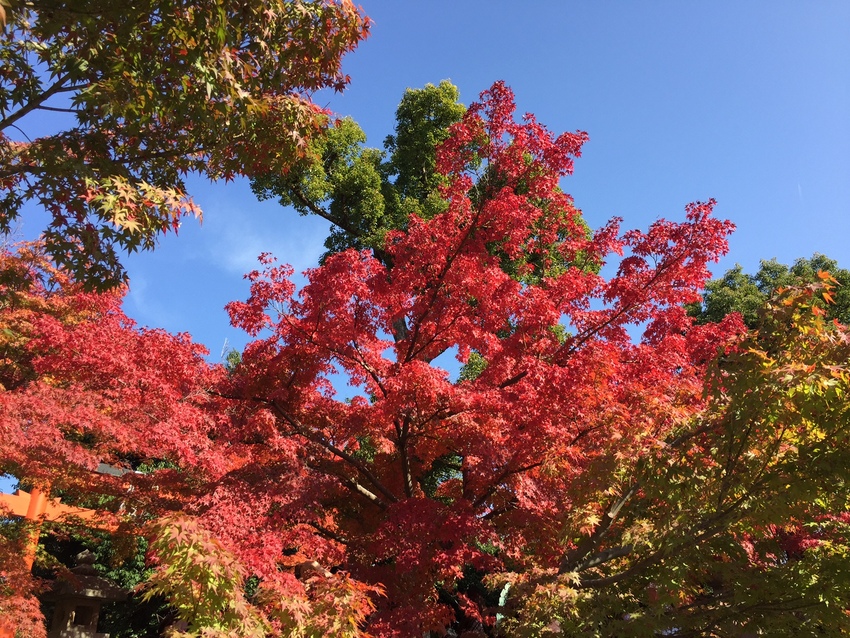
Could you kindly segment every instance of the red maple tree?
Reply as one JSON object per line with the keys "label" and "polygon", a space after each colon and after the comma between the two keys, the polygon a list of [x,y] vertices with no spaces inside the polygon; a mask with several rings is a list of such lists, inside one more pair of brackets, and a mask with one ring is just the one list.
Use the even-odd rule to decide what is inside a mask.
{"label": "red maple tree", "polygon": [[[26,490],[36,486],[62,498],[64,502],[100,510],[105,525],[123,524],[124,532],[137,532],[146,520],[181,504],[177,495],[186,478],[173,470],[150,475],[129,474],[122,478],[94,473],[101,462],[134,469],[144,462],[165,461],[172,467],[192,467],[196,480],[219,475],[225,463],[210,439],[216,428],[214,415],[207,410],[204,390],[222,372],[206,364],[204,347],[191,343],[187,335],[171,335],[161,330],[141,330],[120,310],[124,292],[89,293],[50,263],[39,244],[27,244],[0,256],[0,473],[18,477]],[[27,542],[26,524],[3,525],[2,594],[0,605],[6,621],[16,627],[36,627],[30,616],[41,617],[31,595],[43,586],[23,568]]]}
{"label": "red maple tree", "polygon": [[[558,188],[587,136],[581,133],[553,136],[530,116],[515,122],[512,93],[498,83],[471,108],[438,152],[438,170],[447,177],[445,211],[429,220],[412,217],[406,229],[387,236],[390,269],[368,252],[346,251],[308,273],[309,283],[297,294],[288,269],[263,256],[264,271],[250,273],[251,298],[228,305],[234,323],[256,336],[220,393],[233,399],[229,445],[243,447],[244,468],[219,484],[206,502],[213,529],[236,546],[253,572],[268,576],[286,552],[348,571],[355,578],[387,589],[368,625],[376,635],[419,635],[425,630],[493,625],[494,615],[481,582],[489,574],[535,570],[571,571],[599,548],[575,546],[573,538],[599,533],[606,509],[627,494],[630,469],[702,407],[702,374],[715,350],[736,323],[693,328],[682,307],[695,299],[708,274],[707,264],[725,253],[732,224],[711,217],[713,202],[689,205],[685,223],[658,221],[646,232],[620,232],[616,219],[589,236],[570,197]],[[434,360],[449,351],[462,362],[478,361],[477,372],[455,381]],[[337,399],[329,377],[341,372],[354,388],[352,399]],[[627,255],[609,280],[596,272],[611,254]],[[629,336],[635,325],[644,331],[639,342]]]}

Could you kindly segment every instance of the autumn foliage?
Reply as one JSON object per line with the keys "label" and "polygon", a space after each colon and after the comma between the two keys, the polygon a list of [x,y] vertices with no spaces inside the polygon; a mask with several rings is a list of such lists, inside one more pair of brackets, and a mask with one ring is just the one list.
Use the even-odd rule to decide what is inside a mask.
{"label": "autumn foliage", "polygon": [[[846,488],[848,336],[844,326],[826,321],[815,299],[826,299],[835,284],[825,272],[818,285],[786,291],[765,310],[758,329],[747,332],[739,315],[696,326],[684,306],[698,300],[711,263],[725,253],[732,224],[713,217],[713,202],[689,204],[682,222],[657,221],[647,231],[620,231],[618,219],[589,234],[571,198],[559,188],[587,136],[581,133],[552,134],[530,116],[517,121],[510,89],[497,83],[455,124],[436,156],[443,210],[387,233],[382,255],[352,249],[329,256],[296,291],[290,269],[264,254],[261,269],[249,274],[250,297],[227,306],[233,322],[254,337],[235,366],[208,366],[188,337],[137,329],[120,311],[120,295],[89,295],[65,280],[54,291],[39,278],[1,309],[15,338],[4,382],[0,471],[111,495],[144,508],[121,513],[128,528],[141,529],[153,517],[183,510],[153,524],[155,573],[150,590],[167,595],[192,629],[258,635],[416,636],[453,629],[458,635],[737,635],[762,631],[776,636],[847,630],[845,588],[847,548]],[[110,482],[86,473],[98,460],[166,468]],[[457,379],[445,367],[452,356],[464,366]]]}
{"label": "autumn foliage", "polygon": [[[237,441],[251,455],[274,455],[280,475],[266,458],[259,462],[266,474],[256,490],[267,495],[286,477],[286,495],[275,504],[294,533],[311,535],[317,560],[344,564],[356,578],[385,585],[388,593],[369,623],[377,635],[408,635],[442,628],[455,622],[493,624],[481,583],[469,583],[469,575],[545,570],[570,571],[587,555],[566,558],[573,541],[596,530],[606,505],[626,492],[635,461],[656,448],[701,407],[703,369],[731,327],[692,329],[681,305],[694,299],[708,273],[705,265],[723,253],[731,224],[711,218],[712,203],[690,205],[685,223],[657,222],[649,231],[620,234],[616,220],[588,237],[570,198],[557,188],[583,143],[583,133],[553,136],[530,117],[515,123],[511,92],[497,84],[467,114],[438,153],[438,170],[449,178],[443,192],[448,209],[428,221],[411,218],[407,232],[391,234],[385,244],[393,265],[390,270],[369,254],[350,251],[328,258],[322,267],[308,273],[309,283],[297,296],[286,269],[267,261],[266,271],[251,273],[252,297],[229,307],[236,324],[261,337],[247,348],[225,394],[236,399]],[[554,242],[562,268],[551,272],[545,260],[536,284],[506,274],[501,262],[550,250]],[[485,363],[477,377],[454,383],[433,359],[452,351],[465,363],[472,354]],[[335,400],[327,375],[341,371],[359,391],[350,401]],[[590,266],[627,251],[617,273],[607,281]],[[288,540],[275,525],[263,546],[307,548],[304,538]],[[476,201],[472,171],[487,172],[490,191]],[[628,328],[647,322],[644,340],[633,344]],[[237,525],[219,533],[243,535]],[[256,528],[263,520],[244,521]]]}
{"label": "autumn foliage", "polygon": [[[27,201],[39,205],[50,218],[44,233],[45,248],[55,261],[72,270],[79,281],[103,291],[126,280],[119,253],[152,248],[162,233],[177,231],[183,217],[202,215],[183,183],[187,174],[195,173],[215,179],[283,172],[305,152],[308,140],[327,124],[327,114],[309,99],[313,92],[325,88],[341,90],[349,80],[341,69],[341,58],[368,33],[369,22],[351,2],[270,0],[233,3],[215,0],[165,2],[149,0],[131,4],[97,0],[75,3],[35,3],[11,0],[4,30],[0,35],[0,54],[4,62],[0,78],[0,232],[9,233]],[[31,129],[32,115],[46,111],[66,113],[65,130]]]}
{"label": "autumn foliage", "polygon": [[[195,466],[200,470],[211,459],[209,416],[192,399],[215,373],[201,357],[205,351],[182,336],[171,336],[162,331],[138,330],[120,309],[123,292],[103,294],[88,293],[52,265],[38,245],[23,245],[13,254],[0,255],[0,324],[0,471],[22,478],[22,487],[48,486],[66,502],[100,510],[103,524],[113,525],[123,522],[119,512],[146,508],[151,499],[158,503],[148,516],[168,507],[168,497],[145,489],[132,490],[131,483],[93,473],[101,461],[127,467],[152,458],[169,458]],[[21,620],[21,616],[8,612],[6,605],[41,616],[30,594],[44,587],[20,569],[26,526],[18,523],[3,526],[3,561],[4,613],[7,618]]]}

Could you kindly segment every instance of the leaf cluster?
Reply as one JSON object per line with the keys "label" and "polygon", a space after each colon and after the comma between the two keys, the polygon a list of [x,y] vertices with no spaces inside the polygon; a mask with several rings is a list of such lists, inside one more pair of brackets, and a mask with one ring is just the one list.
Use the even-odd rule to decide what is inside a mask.
{"label": "leaf cluster", "polygon": [[271,173],[252,179],[253,190],[262,198],[277,198],[283,206],[291,205],[302,214],[315,214],[327,219],[334,225],[325,244],[330,254],[353,248],[358,249],[369,248],[382,254],[388,231],[406,228],[408,217],[414,213],[426,219],[445,209],[446,203],[439,191],[445,180],[436,169],[436,147],[449,136],[449,128],[460,120],[466,109],[458,100],[458,89],[446,80],[436,86],[429,84],[421,89],[407,89],[396,112],[395,132],[386,138],[383,151],[365,146],[366,135],[351,118],[338,119],[324,134],[313,138],[308,157],[285,175]]}
{"label": "leaf cluster", "polygon": [[187,631],[171,630],[168,635],[176,638],[240,636],[264,638],[268,635],[286,635],[295,638],[317,638],[324,636],[351,638],[361,635],[358,627],[374,607],[366,593],[380,593],[376,588],[365,588],[343,575],[333,576],[317,567],[309,566],[303,576],[303,584],[291,578],[280,578],[265,582],[255,577],[250,578],[251,597],[247,595],[246,578],[243,565],[194,518],[178,515],[162,519],[154,525],[151,549],[155,570],[145,584],[144,599],[163,595],[176,610],[178,617],[188,625]]}
{"label": "leaf cluster", "polygon": [[[368,32],[368,21],[350,3],[289,1],[228,3],[220,0],[197,2],[150,0],[123,5],[101,0],[87,0],[68,4],[47,1],[11,3],[7,26],[0,39],[0,182],[0,231],[8,233],[26,201],[35,201],[51,216],[44,234],[45,248],[58,265],[70,269],[77,280],[97,289],[111,288],[125,279],[119,252],[153,248],[160,233],[176,231],[184,215],[202,215],[185,189],[184,176],[191,171],[215,179],[282,171],[305,153],[308,138],[326,124],[326,116],[308,100],[313,91],[327,87],[341,90],[347,82],[339,61]],[[46,111],[66,113],[70,122],[66,130],[32,139],[25,134],[29,115]]]}

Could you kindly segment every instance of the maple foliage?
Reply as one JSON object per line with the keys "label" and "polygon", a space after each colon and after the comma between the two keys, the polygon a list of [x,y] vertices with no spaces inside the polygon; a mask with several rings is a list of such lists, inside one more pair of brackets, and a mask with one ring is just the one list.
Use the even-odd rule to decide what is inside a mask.
{"label": "maple foliage", "polygon": [[[139,330],[119,309],[124,292],[99,293],[87,292],[48,260],[39,246],[30,244],[0,255],[0,459],[0,473],[15,475],[23,486],[49,486],[65,503],[98,509],[101,524],[119,525],[125,534],[140,529],[146,518],[180,505],[175,497],[187,480],[174,471],[127,475],[124,479],[93,473],[102,461],[133,469],[146,462],[166,463],[172,467],[192,467],[197,480],[220,473],[221,455],[212,449],[210,438],[216,422],[204,409],[204,390],[216,374],[203,359],[204,349],[190,341],[186,335],[173,336],[159,330]],[[22,560],[28,527],[21,523],[5,523],[0,532],[4,546],[4,605],[15,603],[19,611],[5,616],[23,627],[25,609],[40,615],[31,595],[42,585],[23,570]]]}
{"label": "maple foliage", "polygon": [[265,634],[259,619],[253,614],[242,592],[244,577],[239,565],[216,541],[203,533],[193,521],[185,519],[164,519],[160,521],[152,549],[158,567],[149,581],[145,597],[151,597],[158,593],[165,594],[176,608],[180,617],[208,630],[209,635],[228,635],[231,630],[239,630],[239,636],[262,638]]}
{"label": "maple foliage", "polygon": [[202,408],[203,391],[215,374],[202,358],[207,351],[184,335],[171,335],[161,330],[138,329],[120,309],[124,291],[109,293],[88,292],[55,269],[38,273],[47,260],[34,253],[29,264],[15,256],[3,255],[3,262],[30,269],[22,283],[2,288],[3,342],[3,411],[0,420],[3,471],[37,482],[42,481],[61,487],[61,481],[72,479],[76,467],[83,476],[102,462],[122,461],[125,456],[135,455],[140,459],[167,458],[199,468],[215,466],[215,455],[208,438],[214,423]]}
{"label": "maple foliage", "polygon": [[171,631],[170,636],[237,636],[241,638],[285,635],[294,638],[309,636],[336,636],[342,638],[360,635],[359,628],[364,619],[374,608],[369,593],[381,593],[379,588],[362,586],[343,575],[333,576],[315,564],[303,566],[302,583],[291,574],[276,577],[276,588],[266,579],[250,602],[245,595],[245,567],[194,519],[183,516],[172,516],[157,521],[153,528],[154,541],[151,547],[156,570],[145,586],[145,598],[163,594],[176,609],[180,618],[188,622],[189,632]]}
{"label": "maple foliage", "polygon": [[[512,93],[498,83],[472,106],[437,152],[437,169],[446,179],[440,190],[447,208],[427,220],[411,216],[404,231],[388,232],[384,248],[389,260],[353,250],[329,256],[321,267],[308,272],[309,283],[296,295],[289,269],[264,256],[265,270],[250,273],[251,297],[228,306],[235,324],[260,337],[247,348],[221,394],[235,399],[232,444],[245,446],[243,474],[231,489],[222,484],[209,512],[246,498],[245,480],[264,499],[250,519],[217,531],[237,544],[248,528],[269,530],[257,547],[245,547],[242,555],[255,574],[268,574],[267,554],[294,548],[323,564],[343,566],[355,578],[387,588],[367,628],[378,635],[411,635],[450,627],[492,629],[495,619],[494,574],[572,573],[585,562],[604,570],[625,551],[600,560],[606,549],[580,540],[601,533],[606,506],[627,495],[638,464],[703,407],[702,373],[718,346],[741,325],[733,317],[721,326],[693,327],[684,310],[708,277],[707,264],[723,254],[731,224],[711,217],[712,202],[688,206],[685,223],[657,222],[646,232],[620,232],[616,219],[589,236],[571,199],[557,187],[586,139],[582,133],[553,136],[530,116],[514,121]],[[473,354],[483,362],[478,376],[454,383],[434,359],[451,350],[465,363]],[[341,371],[358,391],[349,401],[336,400],[327,376]],[[602,263],[612,253],[626,253],[615,276],[607,279],[585,265]],[[505,271],[504,262],[531,255],[543,258],[536,278],[523,277],[535,266],[530,258],[519,272]],[[487,197],[474,197],[474,176],[486,175]],[[635,344],[628,330],[644,324],[644,337]],[[555,258],[564,268],[546,268]]]}
{"label": "maple foliage", "polygon": [[[149,523],[155,572],[147,591],[166,595],[195,635],[357,636],[490,635],[706,636],[757,633],[785,636],[847,632],[848,489],[849,332],[820,306],[835,296],[835,281],[824,271],[815,284],[785,291],[766,305],[757,328],[748,330],[737,313],[699,326],[684,306],[699,301],[710,263],[725,252],[732,224],[713,217],[713,202],[689,204],[683,222],[657,221],[645,231],[621,231],[616,219],[590,234],[572,200],[560,187],[587,136],[581,133],[552,134],[529,114],[517,121],[510,89],[498,82],[454,124],[433,157],[440,205],[381,231],[383,247],[345,250],[328,255],[296,291],[290,269],[264,254],[261,268],[249,274],[250,297],[227,306],[233,322],[255,338],[229,367],[209,366],[189,338],[136,328],[120,311],[120,293],[90,294],[55,270],[8,257],[17,285],[3,289],[4,334],[0,426],[0,470],[51,482],[68,494],[97,494],[125,503],[125,527]],[[169,469],[114,479],[87,472],[98,462],[166,461]],[[456,379],[443,366],[452,355],[465,366]],[[339,396],[341,377],[351,385],[347,396]]]}
{"label": "maple foliage", "polygon": [[[15,631],[24,638],[46,638],[47,634],[36,595],[41,592],[41,584],[33,579],[25,568],[21,559],[21,543],[20,534],[24,532],[23,526],[13,526],[6,522],[4,531],[0,535],[0,629]],[[4,514],[2,507],[0,507],[0,517]]]}
{"label": "maple foliage", "polygon": [[846,456],[850,336],[845,326],[825,320],[819,304],[834,291],[828,273],[821,273],[823,281],[804,288],[788,289],[764,305],[757,328],[731,341],[706,372],[707,404],[652,453],[638,461],[626,499],[621,497],[597,525],[605,527],[605,535],[588,538],[634,558],[590,581],[583,576],[589,560],[570,564],[578,570],[557,583],[526,574],[513,581],[523,599],[521,612],[505,625],[510,635],[534,635],[553,622],[565,636],[592,630],[601,636],[650,635],[699,636],[762,634],[779,636],[842,635],[850,628],[846,611],[850,602],[844,585],[850,548]]}
{"label": "maple foliage", "polygon": [[[160,233],[178,230],[182,216],[202,214],[185,189],[183,178],[191,171],[215,179],[284,171],[306,151],[308,138],[326,125],[327,115],[309,99],[312,92],[324,88],[342,89],[349,79],[341,72],[341,57],[365,37],[370,22],[348,1],[257,1],[234,4],[217,0],[182,2],[145,1],[127,5],[97,0],[60,4],[12,0],[0,42],[0,186],[2,190],[0,230],[8,233],[26,201],[36,201],[51,217],[44,234],[45,247],[56,263],[71,269],[77,280],[99,289],[114,286],[126,277],[118,257],[121,250],[152,249]],[[67,113],[74,122],[65,130],[30,139],[24,130],[28,115],[47,111]]]}
{"label": "maple foliage", "polygon": [[[159,330],[140,329],[120,311],[123,291],[100,293],[88,291],[51,262],[37,243],[0,255],[0,383],[0,474],[14,474],[23,485],[42,485],[65,503],[96,509],[99,514],[96,524],[108,524],[120,536],[146,535],[155,540],[150,554],[159,564],[146,591],[166,595],[171,605],[191,622],[190,627],[210,635],[248,635],[249,625],[258,636],[287,627],[292,635],[354,635],[364,615],[373,608],[370,596],[380,588],[354,582],[342,574],[313,583],[308,576],[303,583],[290,573],[278,575],[275,590],[265,583],[261,589],[262,606],[240,598],[233,588],[244,579],[244,567],[190,517],[175,515],[243,462],[239,449],[215,443],[228,426],[208,389],[216,387],[226,370],[205,362],[206,350],[183,335],[171,335]],[[35,597],[47,584],[25,572],[22,561],[30,524],[5,521],[0,531],[2,589],[0,603],[6,621],[35,637],[43,635],[44,623]],[[118,476],[94,472],[102,462],[134,471]],[[54,532],[77,528],[73,517],[50,526]],[[208,588],[186,592],[186,585],[210,579]],[[235,615],[224,613],[234,595]],[[57,567],[43,554],[47,567]]]}

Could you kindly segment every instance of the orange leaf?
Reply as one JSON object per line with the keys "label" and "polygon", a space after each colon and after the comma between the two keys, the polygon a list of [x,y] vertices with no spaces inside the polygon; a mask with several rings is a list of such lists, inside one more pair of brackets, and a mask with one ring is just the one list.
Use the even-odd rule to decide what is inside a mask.
{"label": "orange leaf", "polygon": [[819,270],[817,276],[823,281],[828,281],[834,283],[839,283],[829,272],[825,271]]}

